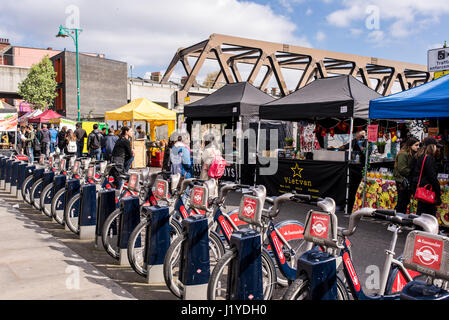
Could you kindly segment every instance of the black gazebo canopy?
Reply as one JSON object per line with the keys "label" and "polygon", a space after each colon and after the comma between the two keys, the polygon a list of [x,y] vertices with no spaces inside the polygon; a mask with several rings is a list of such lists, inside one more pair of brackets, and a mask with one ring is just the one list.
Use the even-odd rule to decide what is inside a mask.
{"label": "black gazebo canopy", "polygon": [[287,96],[261,106],[259,112],[260,119],[285,120],[294,121],[298,120],[320,118],[349,118],[368,119],[369,111],[369,104],[371,100],[381,97],[381,95],[362,83],[352,76],[340,76],[318,79],[304,87]]}
{"label": "black gazebo canopy", "polygon": [[222,123],[232,121],[233,118],[242,116],[245,122],[249,122],[249,120],[253,120],[257,121],[259,117],[259,106],[275,100],[275,99],[247,82],[240,82],[225,85],[210,95],[202,99],[187,105],[184,108],[184,115],[191,120],[199,120],[205,123]]}

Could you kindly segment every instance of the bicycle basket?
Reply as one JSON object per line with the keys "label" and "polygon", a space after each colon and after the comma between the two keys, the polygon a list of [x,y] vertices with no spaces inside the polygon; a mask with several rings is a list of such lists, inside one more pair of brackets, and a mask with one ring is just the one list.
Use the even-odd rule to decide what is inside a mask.
{"label": "bicycle basket", "polygon": [[250,224],[255,225],[262,227],[262,213],[265,197],[262,196],[244,195],[240,202],[239,213],[238,215],[239,219]]}
{"label": "bicycle basket", "polygon": [[304,239],[315,244],[328,246],[331,247],[337,247],[338,244],[337,239],[337,228],[338,224],[336,215],[332,213],[327,212],[323,212],[311,210],[307,215],[305,224],[304,233]]}
{"label": "bicycle basket", "polygon": [[159,199],[168,201],[168,196],[169,184],[167,180],[160,179],[156,179],[155,186],[155,196]]}
{"label": "bicycle basket", "polygon": [[410,270],[417,271],[423,274],[449,281],[449,238],[439,235],[435,235],[427,232],[419,231],[413,231],[408,234],[403,255],[404,262],[404,266]]}
{"label": "bicycle basket", "polygon": [[135,172],[131,172],[129,177],[128,184],[128,188],[135,191],[137,190],[139,182],[139,174]]}

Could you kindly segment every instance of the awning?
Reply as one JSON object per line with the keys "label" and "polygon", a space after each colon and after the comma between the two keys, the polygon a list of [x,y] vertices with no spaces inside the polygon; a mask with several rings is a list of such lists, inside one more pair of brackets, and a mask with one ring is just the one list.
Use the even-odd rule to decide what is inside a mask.
{"label": "awning", "polygon": [[429,82],[417,87],[398,93],[371,101],[369,111],[369,117],[372,119],[420,119],[443,118],[449,118],[449,74],[436,80]]}

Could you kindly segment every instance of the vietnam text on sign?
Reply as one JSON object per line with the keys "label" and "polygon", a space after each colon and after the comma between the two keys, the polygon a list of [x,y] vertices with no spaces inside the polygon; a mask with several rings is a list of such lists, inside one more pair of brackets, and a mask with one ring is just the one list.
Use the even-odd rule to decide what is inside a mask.
{"label": "vietnam text on sign", "polygon": [[435,72],[449,70],[449,48],[442,48],[438,49],[428,50],[428,71],[431,72]]}

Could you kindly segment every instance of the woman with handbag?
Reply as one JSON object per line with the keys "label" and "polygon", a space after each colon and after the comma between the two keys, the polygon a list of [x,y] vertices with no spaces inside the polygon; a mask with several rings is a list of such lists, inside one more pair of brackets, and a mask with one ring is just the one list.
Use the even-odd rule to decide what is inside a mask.
{"label": "woman with handbag", "polygon": [[416,182],[415,199],[418,200],[417,214],[421,214],[424,213],[436,216],[436,207],[441,204],[441,196],[440,185],[438,179],[438,173],[436,168],[435,155],[438,143],[434,138],[429,137],[423,140],[423,145],[418,152],[416,158],[416,165],[414,166],[413,177],[414,182]]}
{"label": "woman with handbag", "polygon": [[398,197],[397,204],[395,210],[401,213],[407,213],[407,207],[410,202],[411,193],[410,192],[410,183],[409,181],[412,170],[412,161],[419,149],[420,145],[419,140],[411,136],[406,142],[397,155],[395,161],[393,176],[396,182]]}

